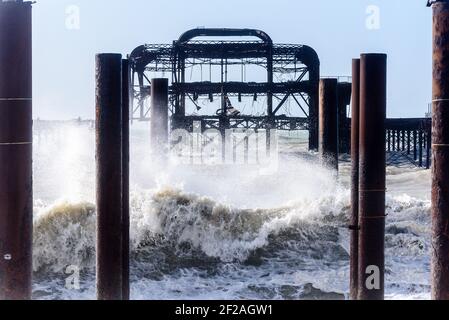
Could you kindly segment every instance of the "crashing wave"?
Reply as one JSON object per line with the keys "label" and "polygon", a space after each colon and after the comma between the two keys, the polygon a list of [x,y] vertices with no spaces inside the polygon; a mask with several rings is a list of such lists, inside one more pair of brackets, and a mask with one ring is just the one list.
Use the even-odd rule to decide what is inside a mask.
{"label": "crashing wave", "polygon": [[[340,200],[327,196],[317,201],[303,201],[290,206],[271,209],[240,209],[216,202],[209,198],[191,194],[186,194],[176,189],[167,188],[153,193],[134,193],[131,198],[131,242],[133,253],[138,253],[148,247],[160,246],[171,247],[173,251],[183,250],[187,247],[223,261],[244,261],[257,249],[265,247],[272,241],[277,241],[275,236],[287,233],[302,241],[312,238],[324,227],[334,220],[334,224],[342,223],[346,204]],[[53,206],[37,215],[34,228],[34,269],[38,270],[45,267],[56,272],[63,270],[67,265],[75,265],[85,268],[95,267],[95,207],[88,203],[71,204],[65,202]]]}

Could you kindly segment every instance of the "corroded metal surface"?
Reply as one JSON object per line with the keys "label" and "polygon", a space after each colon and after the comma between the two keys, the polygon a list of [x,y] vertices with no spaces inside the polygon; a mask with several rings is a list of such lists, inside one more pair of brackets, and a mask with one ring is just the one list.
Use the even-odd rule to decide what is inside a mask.
{"label": "corroded metal surface", "polygon": [[440,300],[449,300],[449,182],[449,172],[448,168],[449,162],[449,2],[438,2],[433,5],[433,90],[432,153],[433,157],[432,170],[432,298]]}
{"label": "corroded metal surface", "polygon": [[[197,116],[195,121],[201,121],[204,128],[209,129],[232,121],[237,128],[292,130],[309,130],[309,148],[318,151],[318,87],[320,68],[320,63],[317,53],[310,46],[290,44],[274,44],[270,37],[263,31],[251,29],[197,28],[186,32],[172,44],[148,44],[137,47],[130,56],[133,71],[132,75],[138,80],[139,85],[135,87],[136,106],[134,119],[148,121],[151,113],[145,105],[145,101],[150,95],[151,90],[149,81],[158,71],[172,75],[169,91],[170,111],[172,115],[171,127],[175,129],[182,128],[190,130],[193,126],[191,117],[185,116],[193,110],[185,110],[194,107],[201,107],[195,102],[199,98],[209,97],[211,103],[222,101],[224,95],[235,98],[258,96],[266,96],[266,115],[260,115],[255,112],[244,116],[255,119],[249,123],[239,116],[229,117],[228,121],[220,121],[220,116],[215,114]],[[297,118],[288,116],[285,100],[289,99],[296,103],[301,111],[308,108],[308,113],[301,121],[306,121],[308,126],[285,125],[285,118],[293,124],[299,122]],[[260,66],[267,71],[266,81],[256,83],[246,80],[246,67],[252,65]],[[186,80],[186,72],[193,69],[209,70],[209,80],[203,79],[203,73],[194,74],[193,78],[202,79],[195,82]],[[229,81],[227,67],[242,68],[241,81]],[[257,41],[230,39],[228,37],[257,37]],[[287,74],[294,76],[292,81],[279,81]],[[190,106],[186,103],[190,100],[194,102]],[[199,37],[207,37],[210,39],[196,39]],[[212,79],[222,79],[217,82]],[[211,117],[214,121],[211,126]]]}
{"label": "corroded metal surface", "polygon": [[327,168],[338,170],[338,83],[337,79],[321,79],[319,87],[319,152],[323,163]]}
{"label": "corroded metal surface", "polygon": [[351,205],[350,228],[351,235],[350,236],[350,297],[352,300],[356,300],[358,295],[358,255],[359,221],[358,215],[359,213],[359,151],[359,107],[360,59],[354,59],[352,63],[352,98],[351,137]]}
{"label": "corroded metal surface", "polygon": [[122,278],[122,300],[130,300],[130,287],[129,280],[130,272],[129,267],[130,249],[130,245],[129,241],[130,237],[129,233],[130,223],[129,177],[130,148],[129,127],[130,123],[129,119],[130,109],[130,69],[128,60],[124,59],[122,62],[122,199],[123,203],[122,220],[122,259],[123,263]]}
{"label": "corroded metal surface", "polygon": [[121,300],[123,287],[122,282],[123,273],[122,234],[123,221],[122,210],[122,114],[121,108],[122,104],[122,58],[120,54],[101,54],[96,56],[96,154],[97,168],[96,172],[97,186],[97,299],[102,300]]}
{"label": "corroded metal surface", "polygon": [[156,159],[157,159],[165,163],[168,151],[168,116],[169,112],[168,103],[168,79],[164,78],[158,79],[151,79],[151,126],[150,128],[152,152]]}
{"label": "corroded metal surface", "polygon": [[383,54],[362,54],[360,64],[360,105],[359,182],[359,218],[360,222],[359,245],[359,275],[358,298],[362,300],[380,300],[384,298],[384,275],[385,265],[384,261],[385,233],[386,156],[385,147],[386,90],[386,65],[387,57]]}

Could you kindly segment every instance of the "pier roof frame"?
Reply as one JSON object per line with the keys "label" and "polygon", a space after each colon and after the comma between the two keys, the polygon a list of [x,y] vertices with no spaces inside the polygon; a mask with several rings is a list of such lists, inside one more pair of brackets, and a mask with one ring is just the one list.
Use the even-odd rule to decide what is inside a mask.
{"label": "pier roof frame", "polygon": [[[303,103],[300,110],[309,109],[309,113],[304,112],[305,119],[317,113],[318,105],[318,88],[320,61],[316,52],[310,46],[295,44],[274,44],[270,36],[261,30],[251,29],[197,28],[185,32],[171,44],[147,44],[137,47],[130,55],[133,90],[133,97],[137,104],[133,108],[133,120],[139,120],[148,121],[150,113],[144,102],[150,95],[150,87],[151,73],[162,73],[170,75],[170,100],[172,117],[180,121],[172,121],[172,126],[179,127],[185,126],[186,114],[186,102],[199,95],[210,96],[222,96],[221,108],[227,108],[223,102],[223,96],[248,96],[257,95],[267,97],[267,108],[265,116],[266,121],[259,121],[267,128],[281,127],[276,124],[278,113],[281,112],[286,100],[294,98],[294,103]],[[260,66],[266,73],[266,80],[261,82],[228,82],[222,71],[230,65],[239,65],[243,68],[248,65]],[[206,81],[186,82],[186,70],[199,66],[222,66],[221,82]],[[279,105],[273,106],[273,95],[278,95]],[[297,118],[292,117],[292,123],[305,123]],[[285,80],[284,75],[290,75],[290,80]],[[290,127],[295,130],[299,128],[295,126]],[[286,121],[284,113],[282,122]],[[246,116],[257,117],[255,114]],[[301,129],[308,129],[304,125]]]}

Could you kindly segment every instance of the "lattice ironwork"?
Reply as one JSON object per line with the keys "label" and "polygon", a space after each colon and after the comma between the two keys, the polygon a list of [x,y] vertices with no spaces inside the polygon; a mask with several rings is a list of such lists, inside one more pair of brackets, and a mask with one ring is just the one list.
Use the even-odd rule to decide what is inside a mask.
{"label": "lattice ironwork", "polygon": [[[269,129],[276,128],[280,130],[311,130],[311,141],[316,139],[312,144],[317,146],[317,130],[319,68],[320,63],[316,52],[308,46],[292,44],[274,44],[269,36],[261,31],[250,29],[208,29],[201,28],[188,31],[172,44],[148,44],[137,47],[130,55],[134,98],[132,120],[148,121],[150,114],[148,99],[151,91],[151,78],[164,76],[170,79],[169,96],[172,128],[190,128],[192,121],[201,121],[203,128],[227,129],[222,126],[237,128]],[[264,111],[256,114],[227,115],[230,100],[237,97],[239,102],[243,99],[263,97],[265,102]],[[198,116],[197,111],[202,108],[196,102],[200,99],[217,104],[217,112]],[[249,66],[261,67],[257,75],[265,77],[264,81],[250,82],[246,80],[245,68]],[[227,69],[232,67],[241,69],[241,80],[230,79]],[[285,107],[292,102],[300,116],[291,114]],[[201,75],[194,80],[189,80],[195,69],[201,69]],[[209,79],[203,77],[203,70],[209,70]],[[256,36],[257,40],[242,39]]]}

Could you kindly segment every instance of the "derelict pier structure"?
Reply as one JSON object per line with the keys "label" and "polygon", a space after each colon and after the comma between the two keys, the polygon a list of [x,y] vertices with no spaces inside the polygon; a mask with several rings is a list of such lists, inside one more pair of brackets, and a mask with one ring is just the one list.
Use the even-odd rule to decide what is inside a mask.
{"label": "derelict pier structure", "polygon": [[[129,57],[131,64],[131,82],[134,95],[132,110],[132,120],[148,121],[150,116],[150,108],[146,102],[151,93],[151,79],[158,73],[171,79],[169,90],[169,103],[172,129],[182,128],[192,130],[195,122],[200,123],[203,131],[209,129],[244,129],[267,130],[271,129],[284,130],[310,130],[310,149],[318,149],[318,87],[320,75],[320,63],[317,53],[310,46],[289,44],[274,44],[269,35],[262,31],[251,29],[215,29],[199,28],[187,31],[171,44],[159,45],[150,44],[137,47]],[[255,101],[266,98],[266,109],[254,114],[244,114],[233,106],[246,98]],[[197,114],[203,107],[197,102],[201,99],[206,100],[211,104],[216,104],[212,112],[205,114]],[[284,109],[288,100],[293,102],[299,114],[292,115]],[[265,76],[254,81],[247,81],[253,74]],[[259,68],[256,73],[249,74],[247,68]]]}

